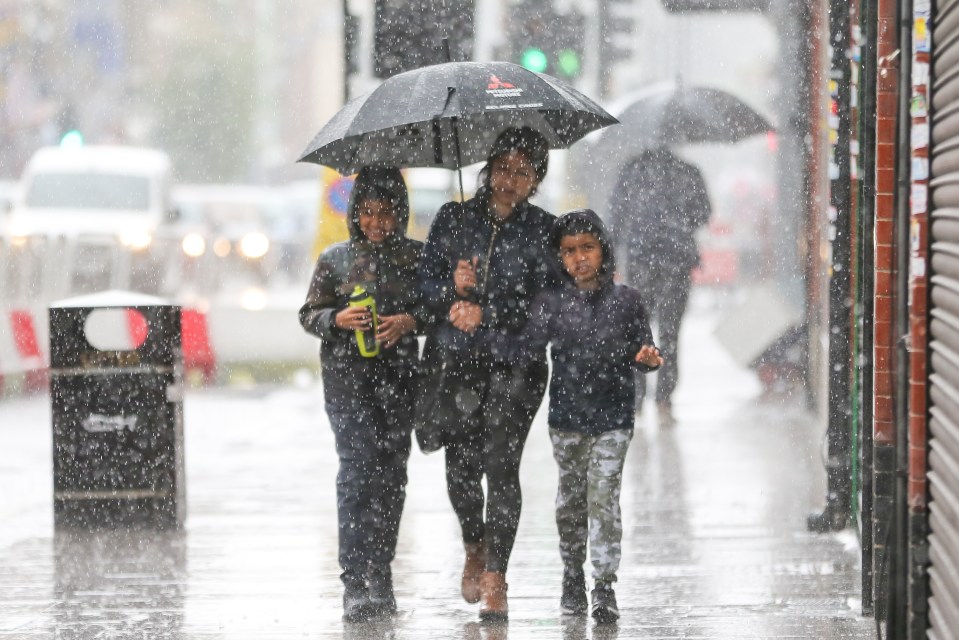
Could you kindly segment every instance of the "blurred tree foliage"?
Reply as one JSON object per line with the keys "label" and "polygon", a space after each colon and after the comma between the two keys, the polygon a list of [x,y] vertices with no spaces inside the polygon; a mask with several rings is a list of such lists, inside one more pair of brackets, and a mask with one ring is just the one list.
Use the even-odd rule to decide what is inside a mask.
{"label": "blurred tree foliage", "polygon": [[186,182],[227,182],[245,179],[252,156],[256,123],[257,77],[255,61],[255,34],[252,28],[238,29],[237,11],[230,9],[230,15],[224,15],[224,5],[216,0],[202,0],[181,5],[190,14],[177,16],[177,25],[190,24],[191,29],[178,28],[165,33],[165,64],[152,66],[156,75],[155,93],[152,99],[155,116],[151,133],[152,143],[167,150],[174,159],[178,180]]}

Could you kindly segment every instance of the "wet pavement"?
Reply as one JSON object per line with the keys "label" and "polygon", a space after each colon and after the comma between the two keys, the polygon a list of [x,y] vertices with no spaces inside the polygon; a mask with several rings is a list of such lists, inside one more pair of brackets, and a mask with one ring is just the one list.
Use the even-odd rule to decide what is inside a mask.
{"label": "wet pavement", "polygon": [[820,507],[824,492],[821,430],[796,397],[762,398],[754,375],[738,367],[711,336],[718,315],[701,302],[692,312],[681,337],[686,350],[672,428],[659,425],[651,403],[642,414],[627,462],[623,491],[624,557],[616,588],[623,619],[616,625],[596,625],[590,620],[558,615],[561,570],[552,506],[556,477],[542,411],[530,436],[523,466],[524,509],[509,575],[510,622],[502,625],[478,624],[475,605],[464,604],[457,593],[462,554],[456,522],[446,498],[441,453],[411,456],[408,498],[394,570],[399,612],[394,618],[355,625],[342,622],[336,550],[334,441],[324,419],[321,388],[314,382],[284,388],[226,389],[191,392],[185,400],[188,520],[181,532],[53,530],[50,399],[42,397],[0,402],[0,639],[82,640],[159,638],[176,640],[324,638],[465,640],[682,638],[729,640],[741,638],[874,639],[874,620],[860,616],[859,547],[854,529],[817,536],[804,531],[805,514]]}

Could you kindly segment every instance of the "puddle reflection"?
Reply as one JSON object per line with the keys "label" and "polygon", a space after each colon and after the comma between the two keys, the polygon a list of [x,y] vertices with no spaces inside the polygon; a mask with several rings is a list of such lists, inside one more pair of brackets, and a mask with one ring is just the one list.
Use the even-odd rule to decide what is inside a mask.
{"label": "puddle reflection", "polygon": [[160,637],[176,640],[182,637],[186,559],[185,533],[181,531],[57,529],[54,539],[55,578],[54,590],[56,638],[129,637]]}

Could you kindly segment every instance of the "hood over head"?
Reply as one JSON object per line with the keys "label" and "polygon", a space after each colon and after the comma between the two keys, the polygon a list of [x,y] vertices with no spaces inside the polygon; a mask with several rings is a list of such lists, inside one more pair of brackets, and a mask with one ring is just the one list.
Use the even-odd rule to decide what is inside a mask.
{"label": "hood over head", "polygon": [[577,209],[562,215],[555,221],[550,237],[549,246],[560,273],[565,281],[572,281],[571,277],[565,270],[559,257],[559,250],[562,237],[592,232],[598,238],[603,252],[603,259],[600,271],[600,279],[603,284],[611,282],[616,269],[614,252],[606,229],[600,217],[592,209]]}
{"label": "hood over head", "polygon": [[349,202],[348,209],[347,223],[351,239],[356,240],[364,238],[359,226],[357,207],[360,202],[368,199],[389,200],[393,205],[397,220],[396,235],[405,236],[408,225],[410,211],[407,187],[399,169],[391,166],[368,166],[362,168],[355,178]]}

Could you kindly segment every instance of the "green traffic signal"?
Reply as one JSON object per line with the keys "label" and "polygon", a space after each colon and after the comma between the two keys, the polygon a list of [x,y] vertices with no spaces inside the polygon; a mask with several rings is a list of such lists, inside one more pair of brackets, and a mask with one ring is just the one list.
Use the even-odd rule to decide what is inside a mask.
{"label": "green traffic signal", "polygon": [[570,49],[564,49],[559,52],[557,56],[557,69],[560,74],[569,77],[574,77],[578,76],[581,70],[581,63],[579,54],[575,51]]}
{"label": "green traffic signal", "polygon": [[548,57],[542,49],[532,47],[524,50],[520,57],[520,65],[533,72],[544,73],[548,67]]}
{"label": "green traffic signal", "polygon": [[61,137],[60,144],[60,148],[78,148],[83,146],[84,142],[83,136],[81,132],[75,129],[67,132]]}

